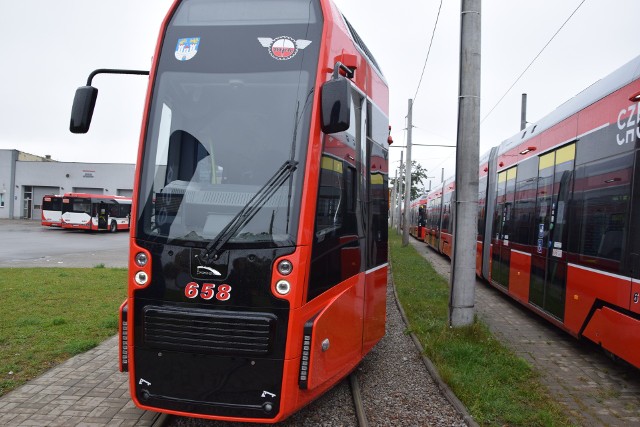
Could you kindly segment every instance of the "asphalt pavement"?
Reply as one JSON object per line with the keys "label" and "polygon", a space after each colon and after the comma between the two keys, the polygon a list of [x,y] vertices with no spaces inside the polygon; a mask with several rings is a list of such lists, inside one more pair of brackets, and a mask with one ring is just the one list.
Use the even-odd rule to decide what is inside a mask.
{"label": "asphalt pavement", "polygon": [[67,230],[55,227],[42,227],[39,221],[31,220],[9,220],[1,219],[0,224],[0,267],[93,267],[102,264],[106,267],[127,267],[129,236],[129,232],[121,231],[115,233],[101,232],[88,232],[80,230]]}

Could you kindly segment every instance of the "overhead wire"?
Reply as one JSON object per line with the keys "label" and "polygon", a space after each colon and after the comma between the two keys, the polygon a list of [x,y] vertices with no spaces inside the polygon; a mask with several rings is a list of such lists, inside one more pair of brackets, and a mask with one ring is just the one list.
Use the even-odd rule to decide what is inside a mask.
{"label": "overhead wire", "polygon": [[440,3],[437,14],[433,30],[427,53],[423,67],[417,87],[413,99],[414,104],[417,96],[424,74],[433,42],[438,23],[441,10],[443,2],[443,0],[440,0]]}
{"label": "overhead wire", "polygon": [[516,79],[513,83],[485,116],[480,123],[482,123],[486,120],[502,101],[511,90],[523,76],[538,58],[575,14],[583,4],[587,0],[582,0],[569,16],[560,27],[553,35],[533,59]]}

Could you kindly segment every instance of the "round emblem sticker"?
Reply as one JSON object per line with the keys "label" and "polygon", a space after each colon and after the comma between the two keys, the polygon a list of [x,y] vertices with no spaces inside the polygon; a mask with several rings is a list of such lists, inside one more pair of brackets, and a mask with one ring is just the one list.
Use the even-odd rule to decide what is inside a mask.
{"label": "round emblem sticker", "polygon": [[296,40],[287,36],[281,36],[274,39],[259,37],[258,39],[262,46],[267,48],[272,57],[277,60],[288,60],[292,58],[297,54],[298,50],[303,49],[309,45],[311,41],[302,39]]}
{"label": "round emblem sticker", "polygon": [[279,37],[273,41],[270,47],[270,53],[275,59],[284,60],[288,59],[292,57],[297,53],[297,49],[294,40],[290,38],[286,37]]}

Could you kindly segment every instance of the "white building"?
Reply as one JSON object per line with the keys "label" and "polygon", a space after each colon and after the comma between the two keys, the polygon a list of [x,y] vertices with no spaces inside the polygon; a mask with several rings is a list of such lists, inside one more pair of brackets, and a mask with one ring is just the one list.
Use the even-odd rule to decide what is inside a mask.
{"label": "white building", "polygon": [[62,194],[72,192],[121,195],[131,197],[133,191],[135,164],[58,162],[53,160],[49,156],[42,157],[9,149],[0,149],[0,219],[17,219],[21,218],[37,220],[41,219],[41,204],[43,196],[49,194]]}

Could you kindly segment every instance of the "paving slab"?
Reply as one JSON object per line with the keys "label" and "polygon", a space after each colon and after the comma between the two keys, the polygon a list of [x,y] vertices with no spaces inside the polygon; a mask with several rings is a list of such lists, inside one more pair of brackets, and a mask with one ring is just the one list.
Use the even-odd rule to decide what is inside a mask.
{"label": "paving slab", "polygon": [[118,372],[118,361],[117,336],[114,336],[92,350],[74,357],[0,398],[0,426],[20,427],[27,426],[152,426],[159,418],[161,414],[137,409],[131,401],[128,389],[128,374]]}

